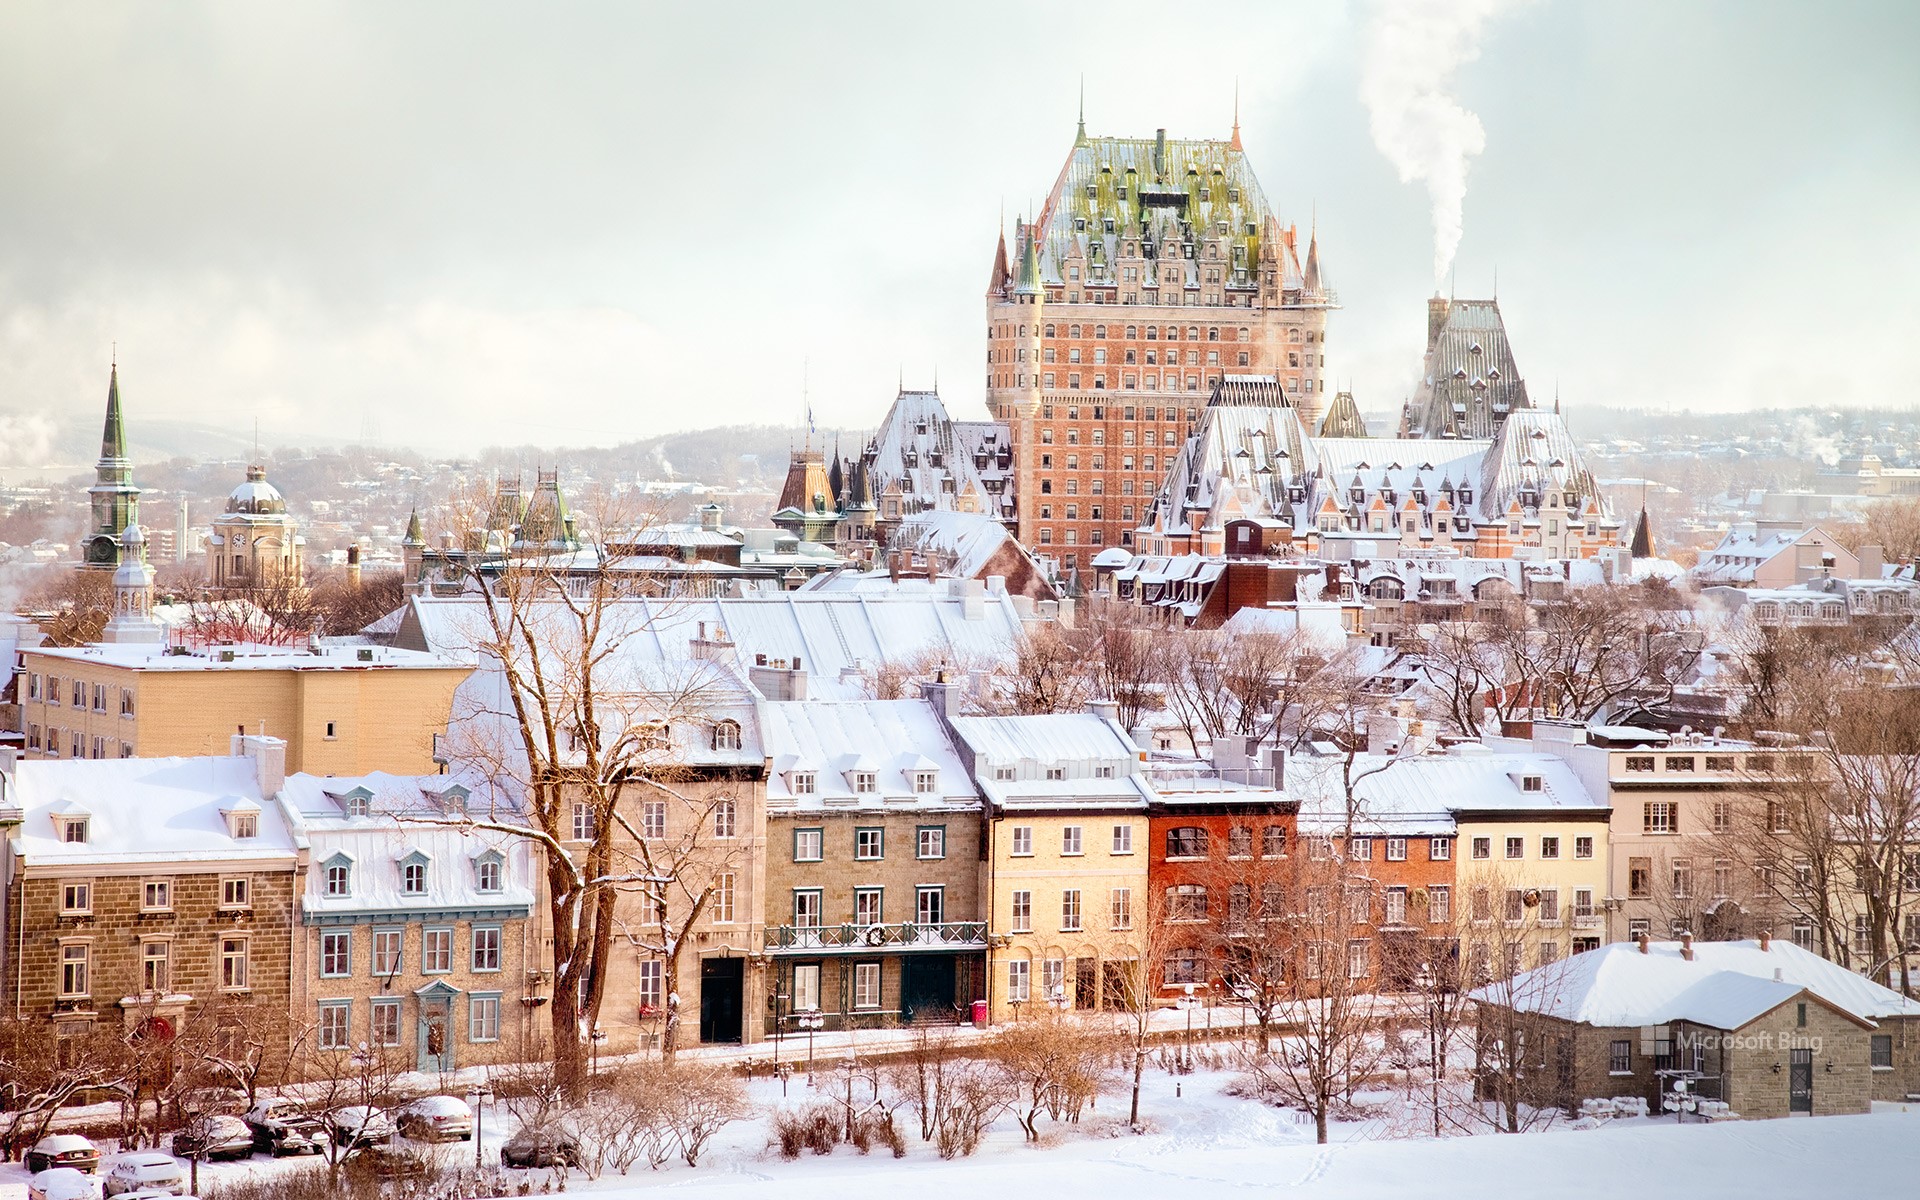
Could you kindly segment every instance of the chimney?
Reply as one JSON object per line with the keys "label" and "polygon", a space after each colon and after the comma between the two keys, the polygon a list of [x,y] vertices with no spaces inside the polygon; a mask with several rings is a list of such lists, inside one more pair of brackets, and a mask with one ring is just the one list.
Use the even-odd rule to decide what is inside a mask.
{"label": "chimney", "polygon": [[286,743],[283,739],[262,735],[236,735],[234,740],[239,754],[253,760],[262,800],[270,800],[284,788],[286,776]]}
{"label": "chimney", "polygon": [[1637,940],[1638,947],[1641,954],[1645,955],[1650,953],[1650,938],[1648,934],[1644,932],[1638,935]]}
{"label": "chimney", "polygon": [[928,682],[923,682],[920,686],[921,698],[928,702],[940,719],[943,725],[947,724],[951,714],[951,696],[954,686],[948,681],[946,668],[937,669],[935,680]]}
{"label": "chimney", "polygon": [[790,662],[781,658],[769,663],[758,662],[749,668],[749,681],[767,700],[807,700],[807,674],[798,657]]}
{"label": "chimney", "polygon": [[1108,721],[1118,722],[1118,707],[1115,701],[1108,699],[1094,699],[1087,703],[1086,710],[1089,714]]}
{"label": "chimney", "polygon": [[1437,294],[1428,301],[1429,320],[1427,350],[1432,350],[1445,324],[1450,307],[1449,302]]}
{"label": "chimney", "polygon": [[1693,936],[1690,932],[1681,934],[1681,957],[1688,962],[1694,961]]}
{"label": "chimney", "polygon": [[348,586],[355,588],[361,586],[362,572],[359,544],[355,543],[347,547],[346,575]]}
{"label": "chimney", "polygon": [[1264,764],[1270,775],[1270,786],[1277,790],[1285,789],[1287,753],[1283,746],[1276,744],[1263,749]]}
{"label": "chimney", "polygon": [[1770,930],[1763,929],[1758,932],[1758,946],[1761,952],[1770,952],[1771,938]]}
{"label": "chimney", "polygon": [[1878,581],[1882,578],[1885,559],[1883,547],[1878,544],[1864,544],[1860,549],[1857,556],[1858,560],[1857,579]]}

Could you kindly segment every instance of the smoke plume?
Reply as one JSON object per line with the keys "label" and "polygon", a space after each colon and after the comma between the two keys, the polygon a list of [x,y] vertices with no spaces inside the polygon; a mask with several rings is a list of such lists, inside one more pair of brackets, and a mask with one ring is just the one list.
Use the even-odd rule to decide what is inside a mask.
{"label": "smoke plume", "polygon": [[1487,20],[1515,0],[1378,0],[1364,37],[1360,95],[1369,112],[1371,135],[1378,149],[1393,163],[1403,183],[1418,180],[1427,185],[1432,211],[1435,279],[1444,280],[1462,237],[1462,215],[1469,161],[1485,149],[1485,131],[1477,116],[1460,105],[1449,93],[1455,68],[1477,57],[1480,33]]}

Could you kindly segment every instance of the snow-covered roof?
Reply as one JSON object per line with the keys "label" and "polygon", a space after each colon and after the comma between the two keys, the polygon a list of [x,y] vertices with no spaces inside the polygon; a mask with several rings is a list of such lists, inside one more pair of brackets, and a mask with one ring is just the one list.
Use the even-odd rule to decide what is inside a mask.
{"label": "snow-covered roof", "polygon": [[33,647],[26,652],[78,663],[91,662],[146,671],[198,671],[275,670],[311,671],[421,669],[456,670],[472,665],[442,655],[392,647],[353,644],[290,647],[258,644],[215,645],[181,653],[167,644],[157,643],[102,643],[63,648]]}
{"label": "snow-covered roof", "polygon": [[1737,1029],[1804,991],[1863,1021],[1920,1014],[1920,1004],[1793,944],[1774,939],[1764,951],[1757,940],[1726,942],[1694,942],[1689,962],[1679,941],[1652,942],[1644,955],[1635,942],[1614,943],[1526,973],[1512,981],[1476,992],[1474,998],[1600,1027],[1639,1027],[1685,1021],[1721,1029]]}
{"label": "snow-covered roof", "polygon": [[[767,784],[767,798],[770,808],[812,809],[854,807],[901,809],[935,806],[978,806],[980,796],[931,704],[923,700],[807,701],[762,702],[759,709],[766,749],[772,768]],[[859,768],[874,772],[874,792],[856,793],[848,772]],[[915,790],[915,773],[934,771],[934,791],[923,794]],[[793,790],[795,773],[812,772],[813,792],[801,795]],[[848,764],[850,758],[867,764],[860,767]]]}
{"label": "snow-covered roof", "polygon": [[[1460,812],[1528,814],[1557,811],[1604,820],[1609,809],[1603,798],[1595,799],[1566,760],[1548,753],[1497,753],[1473,742],[1443,752],[1397,756],[1370,754],[1356,756],[1353,769],[1363,824],[1394,832],[1451,831]],[[1345,825],[1344,757],[1331,756],[1323,758],[1302,757],[1289,761],[1288,791],[1300,799],[1300,829],[1320,832]]]}
{"label": "snow-covered roof", "polygon": [[[15,843],[28,868],[85,866],[147,870],[190,869],[190,864],[244,860],[291,866],[297,844],[285,819],[274,805],[260,809],[254,838],[234,838],[224,813],[263,802],[254,759],[246,757],[84,759],[80,760],[25,760],[14,768],[14,792],[25,816]],[[88,818],[87,840],[83,842],[65,842],[54,816]]]}
{"label": "snow-covered roof", "polygon": [[[865,699],[864,673],[876,665],[938,659],[955,666],[1002,659],[1020,636],[1024,621],[1011,596],[995,593],[972,599],[949,590],[925,594],[884,595],[824,592],[757,592],[726,598],[630,598],[613,603],[605,616],[607,638],[618,640],[622,657],[663,659],[692,657],[695,641],[733,647],[728,659],[744,668],[762,658],[800,663],[808,675],[808,695],[823,699]],[[471,658],[485,620],[477,598],[416,596],[399,637],[413,645]]]}
{"label": "snow-covered roof", "polygon": [[1056,806],[1140,807],[1153,795],[1139,770],[1139,751],[1116,720],[1090,714],[1041,714],[993,717],[956,717],[952,722],[954,730],[973,752],[975,780],[989,801],[997,807]]}
{"label": "snow-covered roof", "polygon": [[[525,915],[536,900],[533,843],[512,833],[459,822],[463,814],[473,822],[517,825],[522,821],[523,803],[515,793],[480,776],[404,776],[379,773],[351,777],[299,774],[287,777],[279,805],[307,849],[312,866],[300,904],[307,923],[348,922],[386,916],[453,914]],[[349,895],[327,896],[325,864],[342,856],[352,865]],[[425,863],[424,891],[405,893],[401,867],[408,859]],[[491,855],[501,863],[500,889],[482,892],[478,864]],[[351,793],[369,793],[368,816],[349,816],[343,800]]]}

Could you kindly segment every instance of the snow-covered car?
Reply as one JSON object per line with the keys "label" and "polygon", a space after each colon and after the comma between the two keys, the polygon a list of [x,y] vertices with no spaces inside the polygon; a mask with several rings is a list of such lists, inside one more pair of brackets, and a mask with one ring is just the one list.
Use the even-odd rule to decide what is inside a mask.
{"label": "snow-covered car", "polygon": [[58,1167],[72,1168],[87,1174],[96,1173],[100,1159],[99,1151],[87,1138],[69,1133],[45,1136],[27,1152],[23,1161],[29,1173],[36,1174]]}
{"label": "snow-covered car", "polygon": [[320,1125],[296,1102],[284,1099],[262,1100],[246,1113],[244,1120],[253,1132],[255,1147],[277,1156],[321,1153],[326,1136]]}
{"label": "snow-covered car", "polygon": [[406,1106],[399,1114],[398,1126],[401,1133],[411,1139],[423,1141],[471,1140],[474,1128],[473,1115],[467,1104],[456,1096],[438,1095],[418,1099]]}
{"label": "snow-covered car", "polygon": [[352,1150],[388,1142],[396,1132],[395,1122],[383,1109],[367,1106],[351,1106],[333,1111],[329,1121],[329,1131],[336,1144]]}
{"label": "snow-covered car", "polygon": [[211,1114],[193,1120],[172,1136],[171,1151],[176,1158],[198,1158],[204,1161],[250,1157],[256,1148],[254,1132],[243,1119],[229,1115]]}
{"label": "snow-covered car", "polygon": [[35,1173],[28,1182],[28,1200],[99,1200],[98,1181],[88,1174],[72,1167],[54,1167]]}
{"label": "snow-covered car", "polygon": [[501,1148],[500,1159],[506,1166],[520,1168],[560,1166],[575,1167],[581,1160],[579,1140],[571,1131],[555,1124],[538,1128],[523,1126]]}
{"label": "snow-covered car", "polygon": [[170,1155],[155,1151],[140,1151],[120,1156],[107,1170],[104,1181],[105,1195],[110,1197],[143,1190],[173,1195],[184,1193],[186,1184],[185,1177],[179,1163]]}

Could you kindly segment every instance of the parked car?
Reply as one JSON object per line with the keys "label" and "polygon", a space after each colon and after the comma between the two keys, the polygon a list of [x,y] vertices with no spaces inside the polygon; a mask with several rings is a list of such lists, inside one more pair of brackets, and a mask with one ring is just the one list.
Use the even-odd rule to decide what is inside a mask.
{"label": "parked car", "polygon": [[250,1157],[256,1148],[253,1129],[241,1118],[219,1114],[211,1114],[193,1120],[172,1136],[171,1153],[178,1158],[199,1158],[203,1160],[236,1159]]}
{"label": "parked car", "polygon": [[29,1200],[99,1200],[98,1182],[89,1174],[72,1167],[54,1167],[35,1173],[30,1179],[27,1193]]}
{"label": "parked car", "polygon": [[415,1100],[400,1112],[398,1126],[403,1135],[414,1140],[427,1141],[472,1140],[474,1125],[472,1111],[462,1099],[448,1095],[437,1095]]}
{"label": "parked car", "polygon": [[57,1134],[44,1137],[27,1152],[24,1161],[29,1173],[36,1174],[58,1167],[72,1168],[87,1174],[97,1173],[100,1157],[98,1149],[85,1137],[69,1134]]}
{"label": "parked car", "polygon": [[142,1190],[128,1193],[124,1193],[114,1200],[199,1200],[191,1194],[179,1194],[163,1191]]}
{"label": "parked car", "polygon": [[243,1118],[252,1131],[255,1147],[277,1156],[321,1153],[326,1134],[319,1124],[296,1102],[284,1099],[260,1101]]}
{"label": "parked car", "polygon": [[142,1190],[171,1195],[185,1192],[186,1180],[179,1163],[170,1155],[155,1151],[140,1151],[120,1156],[106,1172],[104,1184],[105,1195],[111,1197]]}
{"label": "parked car", "polygon": [[524,1126],[503,1145],[499,1156],[506,1166],[520,1168],[562,1166],[571,1167],[579,1165],[581,1158],[579,1139],[570,1131],[554,1124],[537,1128]]}
{"label": "parked car", "polygon": [[367,1106],[351,1106],[337,1110],[331,1115],[329,1132],[336,1145],[346,1146],[349,1152],[365,1147],[387,1143],[396,1132],[395,1122],[383,1109]]}

